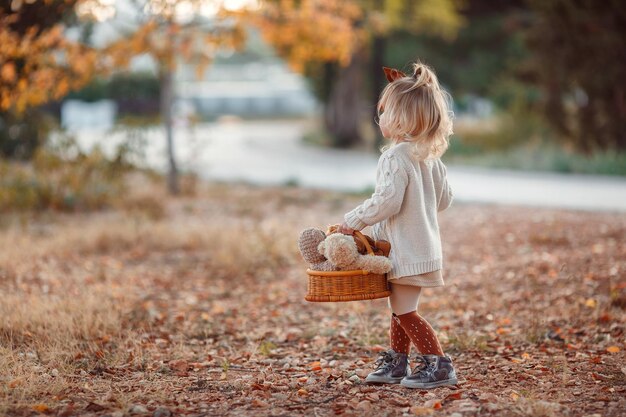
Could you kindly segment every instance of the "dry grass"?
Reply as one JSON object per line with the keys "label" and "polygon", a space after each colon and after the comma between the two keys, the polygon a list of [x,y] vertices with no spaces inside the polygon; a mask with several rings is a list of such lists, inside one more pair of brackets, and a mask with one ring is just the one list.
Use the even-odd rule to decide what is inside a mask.
{"label": "dry grass", "polygon": [[[0,313],[3,319],[0,328],[0,385],[0,412],[40,403],[44,391],[46,398],[59,399],[77,383],[76,379],[89,379],[94,371],[144,362],[145,351],[140,342],[142,330],[151,328],[151,322],[160,320],[160,314],[151,307],[155,302],[149,294],[155,279],[167,290],[176,290],[177,281],[194,270],[193,261],[200,261],[205,279],[269,280],[275,278],[274,273],[296,259],[295,236],[298,218],[276,216],[265,218],[265,210],[282,209],[291,202],[277,198],[275,208],[258,206],[262,192],[240,187],[234,190],[217,186],[205,191],[206,200],[182,200],[169,204],[167,215],[155,198],[135,197],[118,211],[81,215],[56,214],[33,218],[14,216],[14,221],[6,221],[0,239]],[[138,267],[148,258],[173,270],[169,271],[150,271],[150,275],[128,275],[127,263]],[[166,395],[167,389],[159,379],[148,382],[150,393]],[[86,390],[105,397],[113,394],[96,384]],[[178,340],[179,346],[172,345],[169,352],[184,357],[185,344]],[[113,390],[120,407],[134,397],[117,398],[123,391]],[[260,346],[261,353],[266,355],[270,344]],[[159,272],[166,272],[167,278],[159,277]],[[221,200],[217,205],[213,197]]]}
{"label": "dry grass", "polygon": [[[242,186],[215,185],[195,190],[197,195],[169,201],[157,193],[135,196],[117,210],[83,215],[51,214],[3,218],[0,239],[0,415],[31,415],[34,411],[78,415],[89,413],[91,402],[107,412],[126,412],[139,403],[151,411],[161,404],[180,414],[309,414],[314,406],[320,416],[357,408],[350,400],[376,392],[347,380],[354,374],[363,376],[375,345],[386,345],[388,317],[384,299],[369,303],[307,304],[302,300],[305,283],[295,241],[299,230],[312,225],[322,226],[341,220],[341,214],[357,202],[357,197],[295,189],[267,189]],[[623,345],[624,314],[613,300],[623,296],[624,250],[623,234],[626,223],[621,216],[542,211],[459,205],[442,217],[449,285],[446,298],[438,290],[425,290],[421,309],[440,331],[446,348],[456,355],[465,382],[465,401],[486,413],[510,410],[521,415],[552,415],[592,413],[599,397],[608,398],[608,415],[620,406],[619,394],[626,387],[616,366],[623,353],[603,357],[607,345]],[[570,385],[583,369],[603,375],[582,406],[572,407],[577,387]],[[545,397],[523,396],[515,402],[503,386],[521,390],[529,374],[546,380]],[[420,403],[439,394],[397,393],[398,413],[410,410],[402,402]],[[580,356],[571,356],[564,344],[545,339],[545,329],[557,329]],[[470,405],[451,401],[443,410],[450,413]],[[488,363],[498,378],[473,371]],[[324,360],[322,374],[310,371],[309,363]],[[589,368],[589,358],[601,357],[600,369]],[[545,230],[555,230],[556,240],[546,235]],[[519,223],[528,220],[527,231]]]}

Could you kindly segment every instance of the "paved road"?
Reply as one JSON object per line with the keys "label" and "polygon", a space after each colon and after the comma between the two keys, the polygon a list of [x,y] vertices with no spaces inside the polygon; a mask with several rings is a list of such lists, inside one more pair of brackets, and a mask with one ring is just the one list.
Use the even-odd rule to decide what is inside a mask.
{"label": "paved road", "polygon": [[[300,139],[307,126],[302,122],[261,121],[257,122],[231,122],[204,124],[197,126],[193,135],[182,129],[177,131],[178,157],[183,167],[198,172],[204,179],[231,181],[239,180],[260,184],[297,184],[301,186],[349,191],[362,191],[373,187],[377,157],[373,153],[319,148],[302,143]],[[523,172],[449,166],[449,179],[456,197],[460,201],[597,210],[626,211],[626,179],[612,177]],[[164,168],[164,139],[160,130],[156,129],[148,133],[147,162],[157,168]],[[87,146],[99,142],[110,148],[121,140],[121,135],[82,131],[77,134],[81,143]]]}

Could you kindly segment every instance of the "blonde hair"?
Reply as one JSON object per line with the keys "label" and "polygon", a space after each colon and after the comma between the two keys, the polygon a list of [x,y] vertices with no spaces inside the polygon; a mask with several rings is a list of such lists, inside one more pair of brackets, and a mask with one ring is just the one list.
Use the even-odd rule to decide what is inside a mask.
{"label": "blonde hair", "polygon": [[[452,132],[452,121],[453,117],[451,96],[440,86],[437,77],[432,69],[418,61],[413,64],[413,75],[398,78],[388,84],[381,94],[377,107],[380,126],[386,130],[391,141],[395,144],[402,142],[413,142],[413,154],[419,159],[439,158],[448,148],[448,139]],[[383,150],[391,146],[387,145]]]}

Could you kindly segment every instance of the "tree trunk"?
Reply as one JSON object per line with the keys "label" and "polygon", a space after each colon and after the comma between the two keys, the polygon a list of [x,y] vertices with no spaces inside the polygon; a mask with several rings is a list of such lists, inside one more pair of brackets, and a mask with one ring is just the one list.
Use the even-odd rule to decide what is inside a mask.
{"label": "tree trunk", "polygon": [[347,148],[362,142],[362,136],[359,128],[361,99],[360,90],[362,87],[362,63],[359,55],[355,55],[348,66],[340,69],[337,77],[334,82],[330,96],[325,109],[325,127],[332,137],[334,147]]}
{"label": "tree trunk", "polygon": [[375,35],[372,44],[372,53],[370,77],[371,77],[371,103],[373,104],[372,109],[372,123],[374,124],[375,140],[374,144],[376,148],[380,148],[382,146],[384,139],[377,124],[378,116],[376,105],[378,101],[379,96],[385,85],[386,80],[382,68],[384,66],[385,54],[387,39],[382,35]]}
{"label": "tree trunk", "polygon": [[161,99],[161,115],[165,130],[167,146],[168,167],[167,180],[168,191],[174,195],[179,194],[178,169],[176,163],[173,132],[173,119],[172,115],[173,97],[173,72],[168,68],[163,68],[160,75]]}
{"label": "tree trunk", "polygon": [[610,118],[615,121],[621,121],[621,123],[612,123],[612,135],[616,149],[626,150],[626,123],[623,122],[626,120],[626,88],[623,86],[616,86],[613,90],[613,101],[608,103],[606,112],[611,115]]}

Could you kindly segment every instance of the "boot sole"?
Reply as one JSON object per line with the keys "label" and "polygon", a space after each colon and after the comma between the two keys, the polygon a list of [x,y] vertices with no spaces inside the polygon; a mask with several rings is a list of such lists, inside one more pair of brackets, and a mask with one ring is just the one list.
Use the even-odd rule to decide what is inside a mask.
{"label": "boot sole", "polygon": [[459,384],[457,378],[452,378],[446,380],[431,382],[426,383],[414,382],[404,379],[400,383],[401,385],[408,388],[416,389],[429,389],[438,387],[443,386],[451,386]]}
{"label": "boot sole", "polygon": [[386,377],[370,377],[368,376],[365,380],[366,385],[367,384],[400,384],[403,378],[403,377],[392,378]]}

